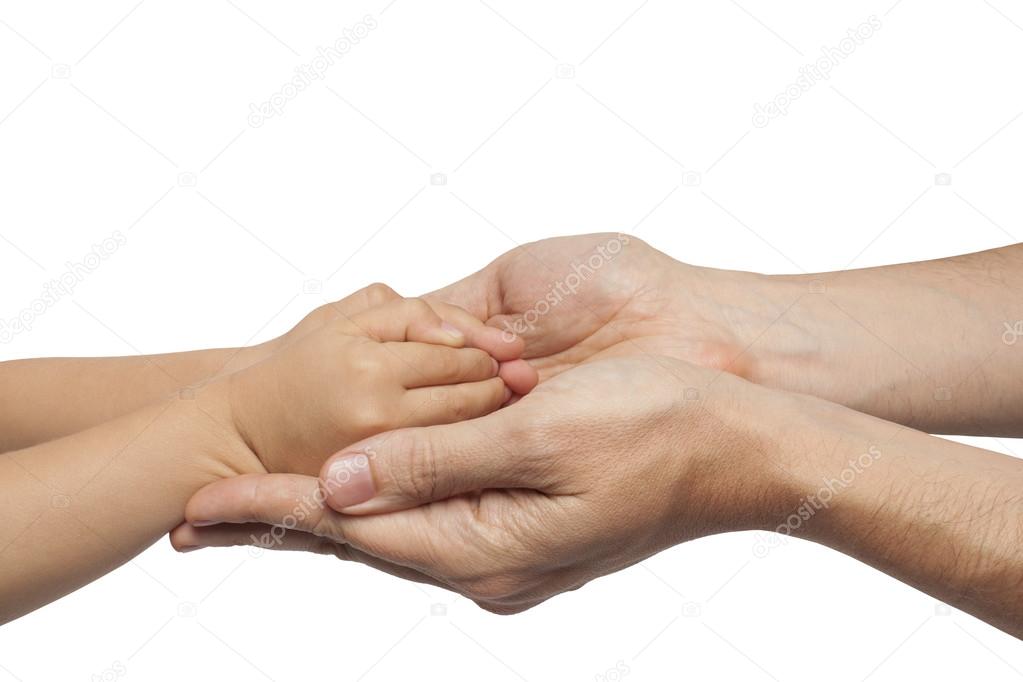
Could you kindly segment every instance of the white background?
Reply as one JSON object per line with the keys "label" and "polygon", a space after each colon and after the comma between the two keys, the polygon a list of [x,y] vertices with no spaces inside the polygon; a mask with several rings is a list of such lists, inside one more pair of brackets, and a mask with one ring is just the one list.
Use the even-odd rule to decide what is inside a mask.
{"label": "white background", "polygon": [[[921,259],[1004,245],[1022,235],[1023,8],[1008,0],[833,2],[517,2],[498,0],[273,3],[248,0],[0,3],[0,318],[14,318],[99,241],[120,230],[127,243],[0,350],[2,357],[145,353],[250,343],[281,333],[315,305],[378,279],[414,295],[464,276],[516,244],[554,235],[605,230],[632,232],[679,259],[706,265],[771,272],[813,271]],[[754,559],[752,535],[738,534],[692,542],[514,618],[493,617],[463,599],[322,557],[213,549],[177,556],[164,540],[119,571],[0,630],[0,680],[361,679],[613,680],[708,679],[1017,679],[1023,670],[1023,646],[1017,641],[841,555],[796,540]],[[369,13],[379,26],[325,75],[257,129],[248,125],[249,105],[269,99],[304,63]],[[752,125],[753,104],[773,99],[822,53],[873,14],[883,27],[764,129]],[[1023,452],[1021,442],[973,440],[995,450]]]}

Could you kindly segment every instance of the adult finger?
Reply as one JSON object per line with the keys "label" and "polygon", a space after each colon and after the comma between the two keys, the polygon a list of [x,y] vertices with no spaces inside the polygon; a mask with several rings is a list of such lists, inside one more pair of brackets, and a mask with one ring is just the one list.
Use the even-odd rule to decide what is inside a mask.
{"label": "adult finger", "polygon": [[495,260],[482,269],[458,281],[424,296],[431,304],[441,303],[454,305],[466,311],[475,318],[484,322],[500,310],[500,297],[498,273]]}
{"label": "adult finger", "polygon": [[518,406],[511,406],[482,418],[445,425],[403,429],[375,436],[357,443],[329,458],[324,464],[320,474],[328,506],[348,514],[371,514],[409,508],[461,494],[488,488],[524,488],[543,487],[543,466],[538,467],[536,453],[522,450],[521,443],[510,426],[518,414]]}
{"label": "adult finger", "polygon": [[235,524],[227,523],[204,527],[196,527],[184,522],[170,533],[171,544],[178,552],[187,552],[210,547],[225,547],[248,546],[258,550],[297,551],[333,556],[341,560],[357,562],[397,577],[450,590],[451,586],[418,570],[389,562],[354,548],[349,544],[297,530],[287,530],[282,527],[259,523]]}
{"label": "adult finger", "polygon": [[412,509],[402,513],[373,516],[345,516],[315,501],[324,499],[318,479],[295,474],[251,474],[222,479],[200,489],[187,503],[185,511],[186,522],[193,527],[211,527],[219,523],[240,524],[266,524],[304,532],[340,543],[387,561],[432,575],[451,575],[460,563],[460,546],[456,538],[472,514],[465,505],[452,504]]}

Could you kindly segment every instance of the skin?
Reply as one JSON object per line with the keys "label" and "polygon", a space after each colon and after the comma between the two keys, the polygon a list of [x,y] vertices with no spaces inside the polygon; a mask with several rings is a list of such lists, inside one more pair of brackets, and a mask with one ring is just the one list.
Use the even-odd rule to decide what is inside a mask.
{"label": "skin", "polygon": [[[831,274],[772,277],[686,266],[626,235],[591,235],[547,240],[509,252],[476,274],[428,297],[458,304],[491,326],[519,333],[543,382],[532,394],[488,417],[453,425],[393,431],[361,443],[329,460],[320,476],[244,476],[214,484],[191,498],[185,518],[224,526],[181,526],[171,536],[178,548],[250,543],[284,521],[295,505],[325,490],[330,509],[319,505],[270,546],[332,553],[406,577],[451,587],[496,612],[513,613],[683,541],[716,532],[749,529],[782,530],[827,544],[1020,636],[1023,558],[1015,545],[1023,513],[1019,496],[1023,465],[1013,458],[948,442],[917,431],[1017,436],[1023,433],[1021,355],[1005,340],[1006,324],[1023,318],[1023,247],[1018,246],[943,260]],[[865,452],[872,465],[796,529],[789,522],[809,498],[819,498],[822,480],[838,476]],[[350,464],[361,455],[369,466],[352,478]]]}
{"label": "skin", "polygon": [[[439,424],[479,416],[498,408],[511,395],[498,371],[535,383],[535,376],[511,362],[502,370],[494,357],[509,361],[522,350],[519,339],[506,339],[461,313],[448,312],[450,323],[422,300],[404,299],[380,288],[355,295],[326,310],[264,360],[191,391],[184,391],[78,433],[0,455],[0,487],[5,491],[0,538],[0,621],[11,620],[96,578],[128,560],[181,522],[185,502],[198,488],[225,477],[264,472],[316,472],[326,456],[373,432],[411,424]],[[481,348],[465,347],[470,339]]]}
{"label": "skin", "polygon": [[[369,308],[399,299],[395,291],[383,284],[373,284],[346,297],[316,308],[284,335],[263,343],[237,348],[209,349],[145,356],[81,358],[37,358],[0,362],[0,386],[13,387],[0,393],[0,452],[21,449],[81,431],[229,375],[261,362],[333,319],[350,316]],[[467,335],[465,344],[497,353],[502,361],[501,375],[516,392],[526,392],[535,381],[531,370],[515,360],[519,342],[506,343],[497,332],[479,325],[479,321],[455,306],[435,301],[432,306],[436,312]]]}
{"label": "skin", "polygon": [[[300,507],[306,509],[282,541],[263,544],[272,549],[305,549],[365,562],[401,576],[453,589],[494,613],[516,613],[681,542],[716,533],[745,530],[782,531],[834,547],[1020,637],[1023,633],[1023,554],[1018,547],[1018,530],[1023,522],[1023,465],[1013,458],[941,439],[807,396],[777,391],[666,357],[636,356],[589,363],[556,376],[510,407],[471,422],[390,432],[363,442],[327,462],[320,479],[293,475],[245,476],[219,481],[196,494],[186,507],[186,519],[223,522],[213,527],[182,526],[171,535],[175,547],[253,544],[259,537],[274,537],[270,528]],[[354,507],[335,466],[356,452],[370,452],[376,492],[371,501]],[[827,506],[806,507],[808,499],[824,500],[823,488],[835,479]],[[325,506],[313,504],[322,489],[332,491]],[[799,518],[800,509],[814,509],[806,519]]]}
{"label": "skin", "polygon": [[227,378],[232,418],[237,430],[268,471],[316,473],[326,454],[337,450],[340,443],[350,443],[387,429],[386,424],[442,424],[487,413],[509,400],[512,394],[498,375],[499,363],[483,350],[462,347],[465,336],[454,328],[444,329],[441,318],[421,299],[398,299],[348,317],[336,317],[262,362]]}
{"label": "skin", "polygon": [[[508,252],[478,272],[426,298],[459,305],[489,325],[518,332],[526,343],[525,356],[545,379],[584,363],[608,357],[648,354],[672,357],[735,374],[766,386],[812,395],[927,432],[998,436],[1023,436],[1023,403],[1014,400],[1023,363],[1018,344],[1005,344],[1006,327],[1023,318],[1023,244],[941,260],[831,273],[775,276],[697,267],[677,261],[630,235],[596,234],[542,240]],[[539,302],[553,292],[568,291],[572,272],[592,258],[601,264],[545,315]]]}

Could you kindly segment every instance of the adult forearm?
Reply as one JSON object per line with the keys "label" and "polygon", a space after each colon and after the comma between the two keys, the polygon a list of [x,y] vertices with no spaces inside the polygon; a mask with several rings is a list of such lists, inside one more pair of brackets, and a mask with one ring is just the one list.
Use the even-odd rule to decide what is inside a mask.
{"label": "adult forearm", "polygon": [[778,277],[711,271],[705,277],[705,307],[714,309],[737,339],[728,361],[730,370],[767,386],[810,394],[931,433],[1023,436],[1023,287],[1023,245],[946,259],[843,272]]}
{"label": "adult forearm", "polygon": [[164,400],[88,430],[27,449],[0,454],[0,487],[3,491],[0,534],[0,622],[11,620],[71,591],[126,562],[180,522],[187,499],[202,486],[225,476],[263,470],[234,432],[225,396],[217,384],[190,397]]}
{"label": "adult forearm", "polygon": [[818,541],[865,562],[901,580],[981,618],[1017,636],[1023,637],[1023,549],[1018,541],[1023,524],[1023,462],[1014,458],[945,440],[809,398],[793,398],[802,402],[799,417],[789,421],[791,435],[786,438],[786,453],[778,462],[780,497],[768,529]]}
{"label": "adult forearm", "polygon": [[236,371],[261,360],[271,352],[269,343],[245,348],[214,349],[146,356],[83,358],[48,358],[17,360],[0,363],[0,410],[0,452],[24,448],[86,429],[182,391],[188,392],[198,385],[215,377]]}

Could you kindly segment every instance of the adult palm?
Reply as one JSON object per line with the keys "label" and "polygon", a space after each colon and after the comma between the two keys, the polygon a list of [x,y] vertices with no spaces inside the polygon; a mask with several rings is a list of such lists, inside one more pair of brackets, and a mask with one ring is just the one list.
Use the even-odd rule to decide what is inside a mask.
{"label": "adult palm", "polygon": [[428,295],[427,299],[456,304],[493,327],[518,334],[527,342],[525,356],[545,380],[579,364],[614,356],[643,354],[669,356],[743,375],[748,373],[739,332],[724,303],[725,288],[737,288],[734,274],[682,264],[631,235],[608,233],[552,238],[524,245],[505,253],[477,273]]}

